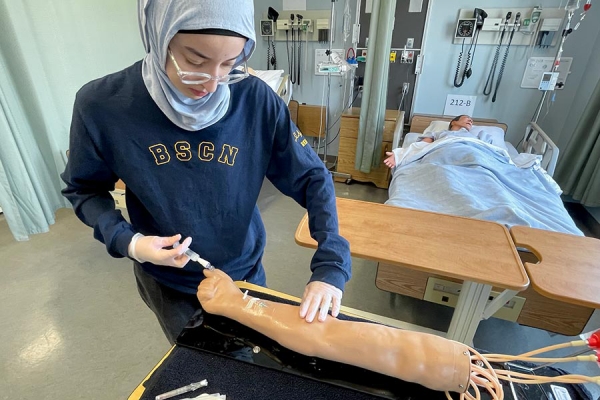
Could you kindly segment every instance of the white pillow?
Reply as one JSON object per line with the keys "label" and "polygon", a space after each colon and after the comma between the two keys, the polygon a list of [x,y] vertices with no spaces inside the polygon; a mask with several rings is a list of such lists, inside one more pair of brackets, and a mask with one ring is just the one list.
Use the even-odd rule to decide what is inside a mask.
{"label": "white pillow", "polygon": [[434,132],[441,132],[447,130],[449,130],[449,123],[450,122],[437,120],[438,121],[432,121],[428,127],[424,130],[423,134],[426,134]]}
{"label": "white pillow", "polygon": [[[473,126],[470,132],[474,134],[483,141],[504,149],[507,149],[504,138],[506,134],[502,128],[495,126],[481,126],[473,125]],[[431,122],[429,126],[424,130],[423,134],[426,134],[434,132],[440,132],[449,130],[449,122],[437,120]]]}
{"label": "white pillow", "polygon": [[503,129],[499,127],[495,126],[478,126],[474,125],[470,132],[476,134],[479,139],[485,142],[501,148],[507,150],[508,150],[505,141],[505,133]]}

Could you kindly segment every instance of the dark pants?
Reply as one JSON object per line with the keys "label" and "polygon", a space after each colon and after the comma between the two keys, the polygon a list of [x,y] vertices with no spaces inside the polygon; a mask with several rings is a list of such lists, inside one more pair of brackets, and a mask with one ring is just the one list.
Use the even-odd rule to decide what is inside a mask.
{"label": "dark pants", "polygon": [[195,312],[200,309],[200,303],[195,295],[183,293],[161,284],[153,277],[144,271],[138,262],[134,262],[134,273],[136,278],[138,290],[140,295],[148,307],[154,312],[165,335],[172,345]]}

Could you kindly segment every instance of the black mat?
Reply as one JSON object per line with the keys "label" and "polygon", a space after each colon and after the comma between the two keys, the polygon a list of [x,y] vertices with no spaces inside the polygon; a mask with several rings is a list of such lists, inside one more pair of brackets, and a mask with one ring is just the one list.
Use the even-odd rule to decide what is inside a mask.
{"label": "black mat", "polygon": [[[195,397],[205,392],[226,394],[228,400],[284,399],[288,400],[313,399],[377,399],[386,398],[406,400],[412,399],[441,400],[446,398],[443,393],[432,391],[416,384],[406,382],[351,366],[303,356],[296,353],[289,355],[287,349],[282,353],[277,344],[256,332],[246,335],[248,329],[231,320],[199,313],[190,322],[190,327],[185,329],[178,339],[178,345],[144,385],[146,389],[142,399],[154,400],[156,395],[205,379],[209,382],[209,387],[172,398],[176,400]],[[553,399],[546,394],[550,391],[549,385],[514,385],[518,399]],[[203,324],[212,327],[216,326],[222,335],[229,335],[226,329],[235,330],[235,338],[241,331],[243,339],[239,342],[228,340],[225,353],[212,339],[205,340],[208,330],[203,328]],[[579,385],[558,385],[566,388],[572,399],[592,400]],[[260,293],[249,293],[256,297],[288,304],[298,304]],[[562,375],[564,371],[544,367],[538,374],[551,376]],[[513,400],[512,389],[505,385],[505,399]],[[340,314],[340,319],[368,322]],[[261,351],[254,353],[252,348],[258,343]],[[221,324],[225,319],[227,324]],[[484,395],[483,399],[490,398]]]}

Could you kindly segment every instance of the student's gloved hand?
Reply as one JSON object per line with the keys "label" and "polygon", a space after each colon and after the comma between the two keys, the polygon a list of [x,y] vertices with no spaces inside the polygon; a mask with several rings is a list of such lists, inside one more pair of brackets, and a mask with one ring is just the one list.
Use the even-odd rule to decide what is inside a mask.
{"label": "student's gloved hand", "polygon": [[332,316],[335,317],[339,314],[343,292],[341,290],[330,284],[318,281],[313,281],[308,284],[305,289],[300,307],[300,317],[305,319],[309,323],[313,321],[318,311],[319,313],[318,321],[325,321],[330,305],[333,304],[332,309]]}
{"label": "student's gloved hand", "polygon": [[184,240],[182,244],[172,249],[165,249],[165,247],[171,247],[181,239],[181,234],[170,237],[144,236],[140,234],[136,234],[133,238],[128,249],[129,256],[139,262],[150,262],[156,265],[168,266],[182,268],[188,263],[189,257],[183,253],[190,247],[192,239],[189,237]]}

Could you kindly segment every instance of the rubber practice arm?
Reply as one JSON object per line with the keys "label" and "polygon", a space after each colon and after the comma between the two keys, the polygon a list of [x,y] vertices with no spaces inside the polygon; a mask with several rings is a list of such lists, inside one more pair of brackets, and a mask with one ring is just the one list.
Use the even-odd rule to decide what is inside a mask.
{"label": "rubber practice arm", "polygon": [[302,354],[335,361],[360,367],[407,381],[418,383],[433,390],[464,392],[468,386],[471,369],[470,352],[465,345],[436,336],[422,333],[401,330],[377,324],[338,320],[330,316],[323,322],[308,323],[298,316],[298,306],[287,305],[248,297],[244,299],[242,293],[228,276],[223,271],[204,271],[207,278],[201,282],[198,292],[198,298],[206,312],[227,317],[245,325],[271,338],[287,348]]}

